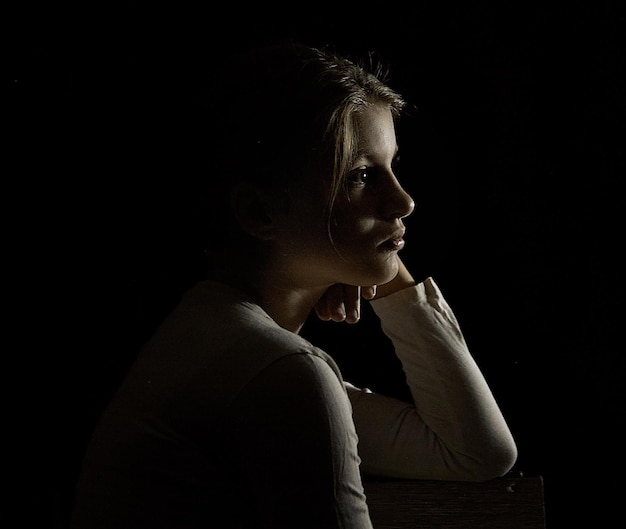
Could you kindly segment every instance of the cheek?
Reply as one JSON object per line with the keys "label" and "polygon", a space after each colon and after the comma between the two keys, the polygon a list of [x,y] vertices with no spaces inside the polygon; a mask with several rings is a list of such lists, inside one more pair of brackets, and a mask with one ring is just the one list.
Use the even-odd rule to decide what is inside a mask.
{"label": "cheek", "polygon": [[326,245],[330,245],[330,238],[328,234],[328,224],[323,204],[304,201],[299,202],[293,201],[291,205],[289,213],[285,221],[285,228],[291,239],[293,244],[300,246],[309,247],[312,251],[314,246],[318,252],[320,247]]}
{"label": "cheek", "polygon": [[376,221],[371,217],[359,215],[355,212],[347,215],[345,211],[344,214],[337,216],[333,223],[332,231],[333,239],[336,245],[344,249],[356,248],[361,248],[372,245],[372,232]]}

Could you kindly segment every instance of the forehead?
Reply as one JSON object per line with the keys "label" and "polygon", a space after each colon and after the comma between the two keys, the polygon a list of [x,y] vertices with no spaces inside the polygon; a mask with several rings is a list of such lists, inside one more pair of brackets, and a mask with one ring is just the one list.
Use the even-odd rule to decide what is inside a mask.
{"label": "forehead", "polygon": [[365,108],[355,115],[355,125],[357,129],[358,137],[358,152],[355,153],[357,158],[366,157],[383,157],[394,156],[397,150],[397,144],[393,117],[389,108],[382,105],[373,105]]}

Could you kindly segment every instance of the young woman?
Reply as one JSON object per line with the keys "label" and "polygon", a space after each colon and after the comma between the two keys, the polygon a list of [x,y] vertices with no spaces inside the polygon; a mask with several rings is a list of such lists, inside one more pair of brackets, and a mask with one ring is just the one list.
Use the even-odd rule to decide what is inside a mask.
{"label": "young woman", "polygon": [[[394,175],[397,146],[394,124],[406,105],[400,95],[384,84],[382,75],[324,51],[286,42],[242,54],[214,88],[201,118],[198,132],[211,264],[209,276],[192,287],[144,347],[100,421],[86,455],[76,494],[73,528],[266,528],[371,529],[361,473],[392,477],[483,481],[505,474],[516,462],[516,445],[488,385],[471,356],[453,313],[432,278],[417,282],[398,256],[405,244],[405,219],[416,206]],[[357,322],[362,299],[370,301],[404,368],[414,402],[408,403],[350,385],[329,355],[298,335],[312,311],[325,320]]]}

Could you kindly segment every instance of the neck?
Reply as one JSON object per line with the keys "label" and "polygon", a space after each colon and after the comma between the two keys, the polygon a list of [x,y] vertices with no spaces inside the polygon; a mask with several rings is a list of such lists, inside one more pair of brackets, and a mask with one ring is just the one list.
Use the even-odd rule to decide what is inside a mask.
{"label": "neck", "polygon": [[242,270],[240,266],[234,267],[224,267],[212,274],[212,279],[228,284],[246,293],[279,325],[284,328],[298,334],[309,316],[315,304],[326,290],[327,286],[305,286],[298,284],[287,274],[277,271],[264,270],[260,271]]}

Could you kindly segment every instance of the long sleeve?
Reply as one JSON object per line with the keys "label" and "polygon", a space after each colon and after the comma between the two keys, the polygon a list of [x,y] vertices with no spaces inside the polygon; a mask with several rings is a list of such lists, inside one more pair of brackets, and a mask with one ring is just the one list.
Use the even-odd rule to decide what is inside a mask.
{"label": "long sleeve", "polygon": [[356,433],[351,416],[351,407],[338,372],[323,357],[310,354],[292,354],[274,363],[257,376],[241,393],[231,411],[229,445],[234,463],[241,472],[245,485],[254,499],[254,527],[280,529],[286,528],[319,529],[372,529],[360,475]]}
{"label": "long sleeve", "polygon": [[455,316],[434,281],[429,278],[421,283],[372,302],[372,307],[381,321],[383,331],[391,340],[404,369],[414,404],[410,404],[349,385],[347,387],[353,406],[353,416],[359,438],[359,452],[362,459],[362,470],[366,473],[391,477],[482,481],[503,475],[514,465],[517,455],[517,449],[511,433],[487,383],[470,353]]}
{"label": "long sleeve", "polygon": [[205,281],[191,290],[145,345],[100,420],[91,441],[78,484],[71,527],[78,529],[183,529],[217,527],[232,529],[372,529],[360,473],[357,440],[351,406],[338,368],[331,357],[297,335],[281,328],[258,306],[224,285]]}

